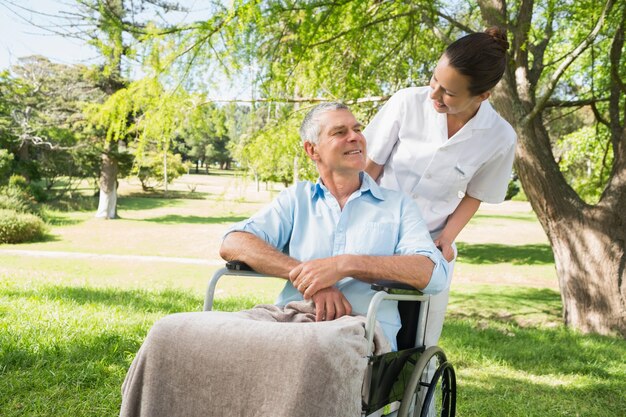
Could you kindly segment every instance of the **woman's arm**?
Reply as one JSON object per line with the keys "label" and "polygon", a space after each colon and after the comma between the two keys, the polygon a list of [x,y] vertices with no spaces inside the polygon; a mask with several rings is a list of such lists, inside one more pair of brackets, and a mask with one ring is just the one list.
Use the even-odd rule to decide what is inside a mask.
{"label": "woman's arm", "polygon": [[382,173],[384,166],[376,163],[369,158],[368,157],[366,164],[365,171],[376,181]]}
{"label": "woman's arm", "polygon": [[445,226],[442,232],[434,242],[441,249],[445,259],[449,262],[454,259],[454,252],[451,245],[459,234],[476,212],[480,206],[481,200],[465,195],[453,213],[449,217]]}

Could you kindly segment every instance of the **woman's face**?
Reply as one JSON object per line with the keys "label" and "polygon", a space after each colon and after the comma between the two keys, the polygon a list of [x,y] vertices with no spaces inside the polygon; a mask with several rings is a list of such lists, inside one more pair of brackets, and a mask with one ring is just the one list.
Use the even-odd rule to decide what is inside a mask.
{"label": "woman's face", "polygon": [[430,81],[431,92],[430,96],[433,102],[434,109],[439,113],[460,116],[468,120],[477,112],[481,102],[489,96],[489,93],[472,96],[469,91],[469,78],[463,75],[450,65],[447,58],[444,54],[440,59],[434,71]]}

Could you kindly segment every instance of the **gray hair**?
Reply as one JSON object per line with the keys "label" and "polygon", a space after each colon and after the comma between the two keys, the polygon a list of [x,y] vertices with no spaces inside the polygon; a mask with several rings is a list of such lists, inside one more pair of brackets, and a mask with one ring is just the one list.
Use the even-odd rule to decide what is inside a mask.
{"label": "gray hair", "polygon": [[346,110],[350,111],[350,109],[344,104],[336,102],[329,102],[317,105],[307,113],[300,127],[299,132],[303,142],[309,142],[313,144],[318,144],[319,140],[319,135],[321,131],[321,127],[319,121],[319,116],[325,112],[337,110]]}

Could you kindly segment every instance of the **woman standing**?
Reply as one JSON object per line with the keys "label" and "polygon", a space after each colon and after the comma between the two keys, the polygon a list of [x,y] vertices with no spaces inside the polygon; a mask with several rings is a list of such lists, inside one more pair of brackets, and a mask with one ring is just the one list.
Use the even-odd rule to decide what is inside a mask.
{"label": "woman standing", "polygon": [[[456,254],[455,239],[478,209],[481,202],[499,203],[504,200],[510,178],[515,149],[516,135],[510,124],[497,114],[487,100],[491,90],[501,79],[505,69],[508,45],[505,32],[493,26],[482,33],[474,33],[463,37],[449,45],[439,60],[431,78],[430,86],[403,89],[394,94],[376,115],[364,131],[368,144],[368,162],[366,171],[384,187],[403,191],[411,195],[419,205],[434,241],[450,264],[448,282],[449,289]],[[431,299],[426,334],[426,346],[435,345],[440,336],[448,300],[448,289]]]}

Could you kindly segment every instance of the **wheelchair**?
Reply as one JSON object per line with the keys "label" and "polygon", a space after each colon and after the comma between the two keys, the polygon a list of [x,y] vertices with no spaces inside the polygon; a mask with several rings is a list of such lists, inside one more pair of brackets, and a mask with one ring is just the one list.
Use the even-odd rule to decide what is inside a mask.
{"label": "wheelchair", "polygon": [[[361,416],[400,417],[425,417],[429,416],[454,417],[456,410],[456,378],[454,368],[447,358],[443,350],[437,346],[425,347],[423,342],[426,325],[429,297],[408,285],[389,281],[382,281],[371,285],[376,292],[369,304],[366,320],[365,336],[368,342],[368,364],[362,390],[362,409]],[[402,326],[397,336],[398,351],[379,355],[373,355],[376,313],[383,300],[397,300]],[[247,264],[239,262],[227,262],[225,266],[215,272],[207,287],[204,305],[204,312],[212,310],[215,291],[218,281],[224,276],[259,277],[270,277],[253,271]]]}

